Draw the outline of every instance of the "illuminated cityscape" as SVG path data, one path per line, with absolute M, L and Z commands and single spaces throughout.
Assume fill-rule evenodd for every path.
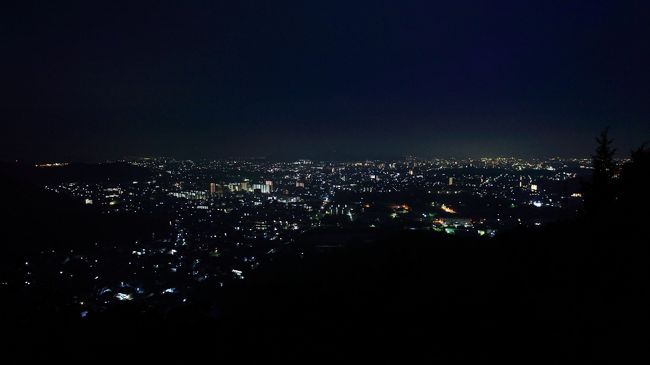
M 121 301 L 141 301 L 162 306 L 174 306 L 193 300 L 193 291 L 207 286 L 217 290 L 233 280 L 241 279 L 280 251 L 297 250 L 291 245 L 302 233 L 332 230 L 359 229 L 369 233 L 405 230 L 435 231 L 446 234 L 489 239 L 500 231 L 520 227 L 533 227 L 575 216 L 582 205 L 580 180 L 589 176 L 591 169 L 589 159 L 569 159 L 525 160 L 513 158 L 452 159 L 339 162 L 301 160 L 289 162 L 275 162 L 264 160 L 241 160 L 194 161 L 163 158 L 140 158 L 104 164 L 135 167 L 143 178 L 133 180 L 69 181 L 45 185 L 46 190 L 71 198 L 95 211 L 108 215 L 139 215 L 164 217 L 169 224 L 143 239 L 96 242 L 92 255 L 63 250 L 44 251 L 25 262 L 21 283 L 26 287 L 39 287 L 54 273 L 62 285 L 78 285 L 69 300 L 78 304 L 80 315 L 86 316 Z M 36 164 L 37 169 L 65 168 L 66 163 Z M 334 240 L 327 244 L 338 245 L 342 243 Z

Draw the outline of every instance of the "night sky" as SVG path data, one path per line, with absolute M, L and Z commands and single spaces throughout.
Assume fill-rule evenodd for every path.
M 625 153 L 650 138 L 650 1 L 548 0 L 532 1 L 306 1 L 300 2 L 231 0 L 226 2 L 214 1 L 86 1 L 77 3 L 53 1 L 19 1 L 0 10 L 0 91 L 0 160 L 94 161 L 132 156 L 169 156 L 181 158 L 247 157 L 341 159 L 396 157 L 412 154 L 423 157 L 544 156 L 586 156 L 593 150 L 595 134 L 608 125 L 620 151 Z

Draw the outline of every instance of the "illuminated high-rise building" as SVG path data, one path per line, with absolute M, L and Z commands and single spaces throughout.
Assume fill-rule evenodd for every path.
M 251 191 L 250 181 L 247 179 L 246 179 L 240 184 L 241 190 L 246 191 Z
M 223 196 L 224 192 L 224 186 L 221 185 L 216 183 L 210 183 L 209 187 L 209 191 L 210 195 L 216 195 L 220 197 Z
M 256 192 L 258 191 L 264 194 L 266 194 L 270 193 L 270 186 L 266 184 L 256 183 L 252 185 L 252 188 L 255 193 Z
M 454 179 L 453 177 L 449 177 L 448 181 L 448 185 L 451 186 L 453 185 Z

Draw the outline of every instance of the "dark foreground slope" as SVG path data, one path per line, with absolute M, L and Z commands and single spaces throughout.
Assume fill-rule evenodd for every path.
M 571 223 L 537 231 L 516 232 L 492 241 L 460 240 L 405 233 L 378 242 L 278 265 L 271 270 L 259 273 L 237 297 L 232 317 L 237 319 L 237 333 L 263 348 L 282 353 L 286 351 L 315 356 L 320 353 L 355 354 L 362 356 L 397 357 L 419 355 L 442 360 L 498 360 L 512 356 L 528 363 L 537 359 L 578 361 L 629 356 L 644 347 L 643 337 L 637 336 L 648 326 L 648 235 L 629 227 L 594 227 L 585 223 Z
M 644 350 L 648 320 L 648 235 L 633 226 L 597 227 L 581 221 L 536 231 L 515 232 L 492 240 L 472 240 L 405 232 L 374 242 L 359 243 L 323 252 L 312 252 L 306 249 L 290 253 L 257 272 L 253 277 L 214 298 L 210 293 L 193 305 L 162 315 L 136 307 L 115 308 L 99 316 L 85 320 L 74 317 L 58 318 L 42 327 L 36 326 L 15 338 L 53 346 L 74 357 L 80 351 L 110 351 L 114 349 L 136 349 L 150 359 L 184 359 L 202 354 L 260 360 L 279 357 L 305 361 L 327 358 L 400 361 L 419 358 L 457 363 L 472 361 L 499 362 L 505 359 L 527 362 L 569 361 L 582 363 L 605 359 L 621 361 L 630 360 Z

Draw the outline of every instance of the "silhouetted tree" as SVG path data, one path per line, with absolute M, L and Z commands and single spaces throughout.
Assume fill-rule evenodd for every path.
M 647 210 L 650 205 L 650 151 L 645 144 L 636 150 L 632 151 L 630 160 L 623 165 L 621 169 L 619 186 L 620 194 L 619 193 L 620 206 L 624 212 L 635 214 L 638 211 L 644 211 L 647 216 Z
M 616 198 L 615 179 L 617 167 L 613 157 L 616 151 L 612 146 L 613 140 L 608 137 L 608 128 L 605 128 L 596 139 L 597 147 L 595 152 L 592 156 L 593 173 L 591 183 L 587 186 L 585 200 L 585 209 L 590 214 L 597 215 L 602 213 L 607 209 L 611 207 Z
M 616 150 L 611 147 L 613 140 L 608 137 L 608 127 L 601 132 L 600 136 L 596 137 L 596 141 L 598 145 L 596 149 L 596 154 L 592 155 L 594 170 L 594 178 L 606 183 L 610 182 L 615 172 L 616 166 L 613 159 L 614 154 Z

